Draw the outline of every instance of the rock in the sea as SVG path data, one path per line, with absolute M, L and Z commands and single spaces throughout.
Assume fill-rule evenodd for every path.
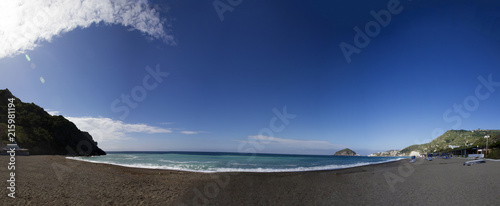
M 345 149 L 335 152 L 334 156 L 360 156 L 356 154 L 357 153 L 352 150 L 348 148 L 345 148 Z
M 90 134 L 79 130 L 75 124 L 60 115 L 56 116 L 50 115 L 42 108 L 33 103 L 25 103 L 15 97 L 8 89 L 0 90 L 0 136 L 1 144 L 4 145 L 11 143 L 8 139 L 7 134 L 8 106 L 10 98 L 14 98 L 15 114 L 15 139 L 19 147 L 29 149 L 29 153 L 33 155 L 61 155 L 82 156 L 105 155 L 107 154 L 97 146 L 97 142 L 95 142 Z

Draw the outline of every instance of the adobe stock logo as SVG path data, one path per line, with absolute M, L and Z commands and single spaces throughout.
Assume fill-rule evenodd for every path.
M 157 65 L 155 70 L 154 70 L 148 66 L 144 69 L 149 73 L 143 77 L 142 81 L 142 85 L 135 86 L 131 89 L 130 94 L 122 94 L 120 98 L 115 99 L 111 104 L 111 110 L 115 113 L 122 113 L 119 118 L 123 121 L 129 114 L 131 109 L 137 108 L 139 102 L 141 102 L 145 100 L 147 96 L 148 92 L 158 87 L 159 84 L 163 82 L 163 78 L 168 77 L 169 73 L 160 71 L 160 67 L 161 66 Z
M 463 103 L 454 103 L 451 108 L 447 109 L 443 114 L 442 119 L 447 123 L 455 123 L 451 128 L 455 130 L 459 129 L 464 119 L 470 118 L 472 112 L 474 112 L 478 110 L 481 101 L 485 101 L 496 91 L 496 87 L 500 87 L 500 81 L 494 82 L 492 74 L 489 74 L 487 79 L 481 75 L 476 78 L 479 82 L 474 91 L 474 95 L 470 95 L 464 98 Z M 432 132 L 431 137 L 435 138 L 446 131 L 441 128 L 435 128 Z
M 243 1 L 244 0 L 225 0 L 225 2 L 221 0 L 214 0 L 212 3 L 215 10 L 221 22 L 225 21 L 224 20 L 224 13 L 228 11 L 231 12 L 233 11 L 235 7 L 239 6 Z
M 380 34 L 382 27 L 387 27 L 392 19 L 392 15 L 398 14 L 403 10 L 403 6 L 401 6 L 399 0 L 390 0 L 387 4 L 387 10 L 383 9 L 377 12 L 371 10 L 370 12 L 371 16 L 376 20 L 366 23 L 364 29 L 364 33 L 357 25 L 352 29 L 356 32 L 353 39 L 354 46 L 350 44 L 345 42 L 340 42 L 339 46 L 347 62 L 351 64 L 351 55 L 355 53 L 357 54 L 361 53 L 362 49 L 366 47 L 370 44 L 371 40 L 370 38 L 374 38 Z

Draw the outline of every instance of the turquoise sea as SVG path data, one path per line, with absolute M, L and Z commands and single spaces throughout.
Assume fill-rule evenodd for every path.
M 269 154 L 224 153 L 226 152 L 108 152 L 108 155 L 103 156 L 85 157 L 67 157 L 71 159 L 79 160 L 97 163 L 103 163 L 130 167 L 160 169 L 200 172 L 293 172 L 304 171 L 327 170 L 346 168 L 395 161 L 404 157 L 378 157 L 356 156 L 309 155 Z

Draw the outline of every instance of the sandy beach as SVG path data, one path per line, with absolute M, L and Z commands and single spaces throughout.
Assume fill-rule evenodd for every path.
M 498 205 L 500 201 L 498 193 L 500 189 L 500 162 L 495 161 L 469 166 L 461 165 L 467 159 L 437 159 L 430 161 L 420 159 L 414 163 L 408 163 L 408 160 L 339 170 L 284 173 L 200 173 L 147 169 L 130 168 L 111 165 L 90 163 L 66 159 L 62 156 L 24 156 L 16 157 L 16 199 L 8 197 L 7 180 L 9 176 L 7 156 L 0 156 L 0 173 L 4 183 L 0 205 L 203 205 L 341 205 L 368 205 L 450 205 L 454 204 L 467 205 Z

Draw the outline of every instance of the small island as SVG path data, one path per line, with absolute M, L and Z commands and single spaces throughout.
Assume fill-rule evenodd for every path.
M 357 153 L 352 150 L 348 148 L 345 148 L 345 149 L 335 152 L 334 156 L 359 156 Z

